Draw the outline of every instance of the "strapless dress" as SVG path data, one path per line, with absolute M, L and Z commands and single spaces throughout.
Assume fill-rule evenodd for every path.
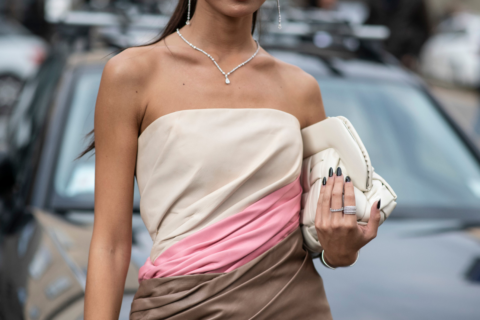
M 139 287 L 131 304 L 130 319 L 331 319 L 330 308 L 325 293 L 321 276 L 316 272 L 310 255 L 304 248 L 299 222 L 302 192 L 301 173 L 304 150 L 301 127 L 297 118 L 291 114 L 280 110 L 264 108 L 213 108 L 180 110 L 158 118 L 145 129 L 138 138 L 136 173 L 140 194 L 140 213 L 153 242 L 150 256 L 139 270 Z

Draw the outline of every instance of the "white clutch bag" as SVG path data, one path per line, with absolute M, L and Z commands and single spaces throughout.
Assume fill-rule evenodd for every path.
M 380 225 L 389 217 L 396 205 L 397 195 L 384 179 L 374 171 L 370 158 L 360 138 L 349 120 L 342 116 L 328 117 L 322 121 L 302 129 L 302 136 L 304 148 L 301 181 L 303 189 L 301 209 L 301 227 L 306 248 L 316 257 L 322 250 L 315 227 L 315 219 L 318 201 L 323 177 L 327 177 L 330 166 L 334 169 L 341 166 L 343 177 L 349 176 L 354 184 L 357 220 L 359 224 L 365 224 L 369 221 L 371 207 L 376 200 L 381 199 L 381 216 Z

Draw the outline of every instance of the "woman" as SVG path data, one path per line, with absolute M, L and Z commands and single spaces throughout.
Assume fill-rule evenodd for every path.
M 303 248 L 299 220 L 301 192 L 300 175 L 302 160 L 301 130 L 326 118 L 318 85 L 314 78 L 298 68 L 275 59 L 261 48 L 252 37 L 256 13 L 265 0 L 192 0 L 188 26 L 188 0 L 181 0 L 160 40 L 148 45 L 125 50 L 108 61 L 103 73 L 95 110 L 95 146 L 96 152 L 95 219 L 89 258 L 84 319 L 118 319 L 131 251 L 131 222 L 134 179 L 136 173 L 141 196 L 140 212 L 153 240 L 151 255 L 139 271 L 140 286 L 131 305 L 130 319 L 297 319 L 332 319 L 322 280 L 314 268 L 311 257 Z M 340 208 L 345 193 L 345 205 L 355 205 L 352 182 L 332 167 L 328 179 L 324 179 L 317 215 L 318 237 L 325 251 L 325 262 L 334 267 L 348 266 L 356 261 L 358 250 L 376 236 L 380 215 L 375 202 L 368 227 L 358 227 L 355 217 L 328 210 Z M 240 65 L 234 72 L 223 74 L 221 70 L 231 70 Z

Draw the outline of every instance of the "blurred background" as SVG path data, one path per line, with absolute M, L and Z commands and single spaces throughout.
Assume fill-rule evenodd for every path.
M 359 260 L 354 267 L 328 270 L 314 258 L 315 266 L 323 278 L 334 319 L 480 319 L 480 0 L 281 0 L 282 30 L 277 29 L 277 4 L 275 0 L 267 0 L 258 14 L 259 24 L 254 35 L 265 49 L 279 59 L 298 66 L 315 77 L 321 88 L 327 116 L 343 115 L 350 119 L 366 146 L 376 171 L 385 178 L 397 194 L 399 203 L 391 216 L 380 228 L 378 237 L 361 251 Z M 93 113 L 103 67 L 108 59 L 126 47 L 148 43 L 158 37 L 176 6 L 176 0 L 0 0 L 0 319 L 82 319 L 88 252 L 93 222 L 94 154 L 74 160 L 90 141 L 84 136 L 93 129 Z M 132 299 L 137 287 L 137 272 L 149 255 L 152 242 L 139 215 L 139 194 L 136 188 L 134 198 L 132 254 L 120 319 L 127 319 Z

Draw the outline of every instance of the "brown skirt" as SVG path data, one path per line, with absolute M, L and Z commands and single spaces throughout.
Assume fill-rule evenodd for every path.
M 331 320 L 332 316 L 325 292 L 322 279 L 315 269 L 311 257 L 303 247 L 303 240 L 300 228 L 298 228 L 278 244 L 250 262 L 228 273 L 213 273 L 148 279 L 141 282 L 131 305 L 130 320 L 147 319 L 169 319 L 173 320 L 214 319 L 244 320 L 249 319 L 280 319 L 305 320 L 310 319 Z

